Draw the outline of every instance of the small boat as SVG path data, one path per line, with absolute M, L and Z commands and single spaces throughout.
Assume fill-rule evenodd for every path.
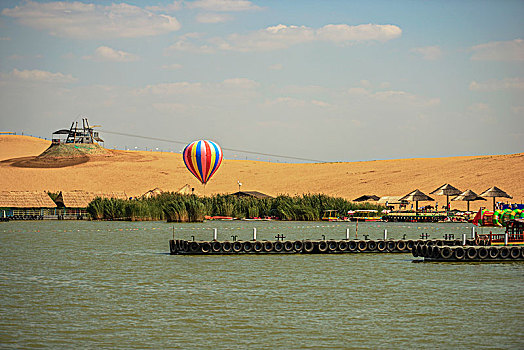
M 490 245 L 506 245 L 506 243 L 509 245 L 524 245 L 524 219 L 514 219 L 507 221 L 506 225 L 506 229 L 505 233 L 501 234 L 495 234 L 491 233 L 482 235 L 478 235 L 479 239 L 489 240 Z M 507 236 L 507 242 L 505 241 Z

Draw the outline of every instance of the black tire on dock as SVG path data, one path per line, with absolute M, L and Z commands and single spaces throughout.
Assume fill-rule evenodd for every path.
M 367 243 L 368 242 L 360 240 L 362 241 L 359 241 L 357 245 L 357 249 L 361 252 L 365 252 L 368 248 L 368 247 Z
M 293 249 L 293 242 L 289 241 L 286 241 L 283 243 L 284 247 L 284 251 L 289 252 L 291 252 Z
M 418 247 L 420 247 L 420 256 L 424 257 L 428 257 L 428 246 L 426 245 L 422 245 Z
M 410 251 L 414 248 L 415 244 L 416 243 L 412 240 L 408 240 L 406 243 L 406 248 Z
M 226 241 L 224 242 L 222 242 L 222 251 L 226 253 L 227 253 L 231 252 L 232 248 L 232 246 L 230 242 Z
M 481 259 L 486 259 L 489 255 L 489 250 L 484 247 L 480 247 L 477 252 L 478 254 L 478 258 Z
M 352 240 L 348 242 L 348 250 L 351 252 L 355 252 L 357 250 L 358 246 L 358 242 L 353 240 Z
M 520 247 L 519 247 L 514 246 L 510 248 L 510 258 L 513 259 L 518 259 L 520 256 Z
M 336 251 L 338 247 L 338 243 L 336 241 L 332 240 L 328 241 L 328 250 L 334 252 L 332 251 Z
M 252 242 L 248 241 L 244 241 L 242 244 L 242 248 L 244 252 L 249 253 L 253 250 L 253 246 Z
M 440 247 L 444 246 L 444 240 L 437 240 L 436 243 L 436 245 Z
M 181 247 L 184 252 L 188 252 L 189 250 L 189 242 L 185 240 L 184 240 L 180 243 L 182 244 Z
M 524 246 L 520 248 L 521 253 L 520 257 L 523 258 L 524 258 Z
M 465 257 L 465 250 L 460 245 L 453 250 L 453 257 L 458 260 L 463 260 Z
M 176 248 L 176 244 L 174 240 L 170 240 L 169 242 L 170 250 L 170 254 L 175 254 L 177 250 Z
M 438 259 L 440 256 L 440 251 L 444 248 L 440 246 L 434 246 L 433 249 L 432 253 L 431 258 Z
M 466 249 L 466 255 L 469 260 L 473 260 L 477 258 L 478 254 L 478 252 L 476 248 L 472 246 Z
M 462 246 L 462 241 L 459 239 L 455 239 L 454 241 L 454 245 L 457 246 Z
M 216 241 L 214 241 L 211 245 L 211 247 L 212 251 L 216 253 L 220 252 L 222 248 L 222 244 L 220 242 Z
M 402 240 L 400 240 L 396 242 L 396 248 L 399 252 L 403 252 L 407 249 L 407 245 L 406 241 Z
M 422 246 L 426 244 L 426 241 L 419 239 L 420 240 L 416 240 L 415 243 L 417 245 Z
M 489 251 L 489 256 L 491 259 L 495 259 L 498 258 L 499 254 L 499 248 L 497 246 L 493 246 L 489 248 L 488 253 Z
M 368 250 L 371 252 L 376 251 L 377 247 L 377 243 L 375 241 L 371 240 L 368 243 Z
M 302 252 L 303 248 L 304 245 L 302 241 L 298 240 L 293 243 L 293 248 L 297 253 Z
M 386 242 L 382 240 L 383 241 L 378 241 L 376 245 L 376 249 L 380 252 L 384 252 L 382 251 L 386 250 Z
M 418 246 L 414 246 L 414 247 L 411 251 L 412 255 L 415 257 L 419 257 L 418 248 Z
M 324 251 L 325 253 L 328 249 L 328 245 L 326 241 L 320 241 L 318 244 L 318 248 L 319 252 L 323 253 Z
M 303 251 L 307 253 L 309 253 L 313 252 L 314 248 L 314 243 L 310 241 L 305 241 L 303 245 Z
M 347 251 L 348 247 L 348 242 L 344 240 L 342 240 L 338 242 L 337 246 L 338 251 L 344 252 Z
M 284 248 L 284 246 L 282 242 L 278 241 L 274 243 L 274 251 L 278 253 L 279 253 L 280 251 L 281 253 Z
M 261 252 L 264 248 L 264 244 L 261 242 L 260 241 L 256 241 L 253 245 L 253 250 L 258 253 L 259 252 Z
M 233 242 L 232 247 L 233 252 L 237 253 L 241 252 L 241 251 L 243 247 L 242 243 L 238 241 L 234 241 L 236 242 Z
M 440 258 L 447 260 L 451 258 L 453 254 L 453 253 L 452 249 L 448 246 L 444 246 L 439 250 Z
M 505 247 L 501 247 L 499 251 L 499 257 L 502 259 L 506 259 L 510 256 L 510 252 L 508 248 L 504 246 Z
M 189 245 L 189 251 L 193 253 L 199 252 L 200 248 L 199 250 L 200 247 L 198 242 L 192 241 Z
M 272 252 L 274 249 L 274 245 L 272 241 L 268 241 L 264 242 L 264 251 L 267 252 Z
M 396 242 L 392 240 L 386 243 L 386 247 L 389 252 L 391 252 L 395 251 L 396 247 Z
M 466 242 L 467 245 L 476 245 L 476 240 L 474 239 L 467 239 Z
M 202 244 L 201 242 L 200 249 L 202 253 L 209 253 L 211 250 L 211 244 L 208 242 L 203 242 Z

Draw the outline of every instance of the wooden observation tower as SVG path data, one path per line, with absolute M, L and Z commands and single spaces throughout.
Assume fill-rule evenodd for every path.
M 94 131 L 94 127 L 101 127 L 98 125 L 90 126 L 87 118 L 82 118 L 82 126 L 79 128 L 78 121 L 72 123 L 70 129 L 62 129 L 55 131 L 52 135 L 52 144 L 95 144 L 102 143 L 105 141 L 99 137 L 99 131 Z

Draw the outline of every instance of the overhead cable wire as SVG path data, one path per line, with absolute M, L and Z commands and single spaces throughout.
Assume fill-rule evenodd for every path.
M 227 148 L 221 148 L 224 150 L 235 152 L 257 155 L 269 156 L 273 157 L 289 159 L 312 162 L 321 163 L 325 163 L 326 161 L 305 158 L 289 156 L 280 155 L 265 153 L 250 151 L 242 150 Z M 179 141 L 168 139 L 153 137 L 131 134 L 100 129 L 101 132 L 118 135 L 124 136 L 144 139 L 158 141 L 187 145 L 188 142 Z

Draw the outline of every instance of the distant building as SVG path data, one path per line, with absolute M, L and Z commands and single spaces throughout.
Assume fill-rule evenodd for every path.
M 233 196 L 242 197 L 249 197 L 261 199 L 268 198 L 273 198 L 273 197 L 263 193 L 256 191 L 240 191 L 232 194 Z
M 78 122 L 73 122 L 70 129 L 62 129 L 55 131 L 52 135 L 52 144 L 94 144 L 99 142 L 101 143 L 105 142 L 99 136 L 99 132 L 92 129 L 100 125 L 90 126 L 87 119 L 88 118 L 82 118 L 82 125 L 81 129 L 78 125 Z
M 19 219 L 42 219 L 50 216 L 54 216 L 58 215 L 58 209 L 56 205 L 46 192 L 26 191 L 0 191 L 0 217 L 5 218 L 5 217 Z

